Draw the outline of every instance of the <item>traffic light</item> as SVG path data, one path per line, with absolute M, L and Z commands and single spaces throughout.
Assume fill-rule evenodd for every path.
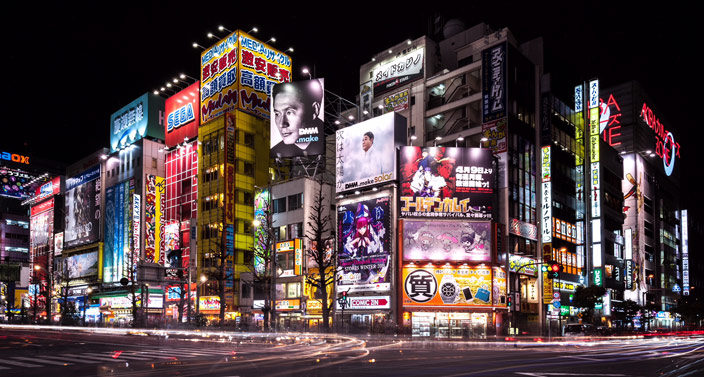
M 341 293 L 341 297 L 342 299 L 346 299 L 348 295 L 348 292 L 346 291 L 342 291 Z
M 513 293 L 510 293 L 507 297 L 507 306 L 510 310 L 512 308 L 513 300 Z
M 548 271 L 548 276 L 552 279 L 559 279 L 559 275 L 562 270 L 562 266 L 558 263 L 554 261 L 549 262 Z

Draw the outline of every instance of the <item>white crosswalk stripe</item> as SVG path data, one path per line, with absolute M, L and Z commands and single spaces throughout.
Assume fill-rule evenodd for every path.
M 122 360 L 114 359 L 111 357 L 105 357 L 93 356 L 82 354 L 62 354 L 62 356 L 65 356 L 78 358 L 82 358 L 94 360 L 113 362 L 121 362 L 125 360 Z
M 4 359 L 0 359 L 0 363 L 2 363 L 15 366 L 25 367 L 29 368 L 40 367 L 41 365 L 34 364 L 16 361 Z
M 69 365 L 74 365 L 71 363 L 65 362 L 61 362 L 49 360 L 45 360 L 43 356 L 40 358 L 18 357 L 11 357 L 12 359 L 19 360 L 34 362 L 39 363 L 53 365 L 58 365 L 62 366 Z
M 71 358 L 56 356 L 41 356 L 44 358 L 48 358 L 61 361 L 67 360 L 73 363 L 78 363 L 93 364 L 98 363 L 101 361 L 82 359 L 73 357 Z
M 143 357 L 131 356 L 125 355 L 125 352 L 120 352 L 119 354 L 114 352 L 107 352 L 105 353 L 85 353 L 85 355 L 90 356 L 105 357 L 109 357 L 118 360 L 122 359 L 123 360 L 135 360 L 140 361 L 147 360 Z
M 139 355 L 143 356 L 143 359 L 153 358 L 160 359 L 173 359 L 178 356 L 168 356 L 163 354 L 161 355 L 156 354 L 152 351 L 126 351 L 122 353 L 124 354 L 133 355 Z

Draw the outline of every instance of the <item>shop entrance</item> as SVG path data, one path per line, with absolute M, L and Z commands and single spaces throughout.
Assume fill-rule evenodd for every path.
M 482 339 L 486 338 L 487 332 L 487 323 L 488 317 L 487 313 L 459 313 L 437 312 L 412 312 L 412 336 L 417 337 L 425 337 L 455 339 L 463 339 L 478 338 Z

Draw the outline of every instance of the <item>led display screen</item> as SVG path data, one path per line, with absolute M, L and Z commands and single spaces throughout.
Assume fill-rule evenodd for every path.
M 270 131 L 270 152 L 272 157 L 290 157 L 319 155 L 324 153 L 325 146 L 324 123 L 324 78 L 299 82 L 278 84 L 273 87 L 271 106 Z
M 492 258 L 491 231 L 491 222 L 463 222 L 441 221 L 411 220 L 404 220 L 402 224 L 403 244 L 403 261 L 484 262 L 491 262 Z
M 95 166 L 76 176 L 66 180 L 65 208 L 65 220 L 64 247 L 68 248 L 99 241 L 100 207 L 101 184 L 100 177 L 100 165 Z

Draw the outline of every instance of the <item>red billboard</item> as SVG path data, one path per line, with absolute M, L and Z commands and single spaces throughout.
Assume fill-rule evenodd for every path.
M 165 142 L 167 146 L 171 147 L 183 142 L 186 139 L 190 139 L 196 137 L 198 133 L 198 126 L 200 122 L 199 111 L 199 94 L 200 82 L 198 81 L 182 90 L 166 100 L 165 107 Z

